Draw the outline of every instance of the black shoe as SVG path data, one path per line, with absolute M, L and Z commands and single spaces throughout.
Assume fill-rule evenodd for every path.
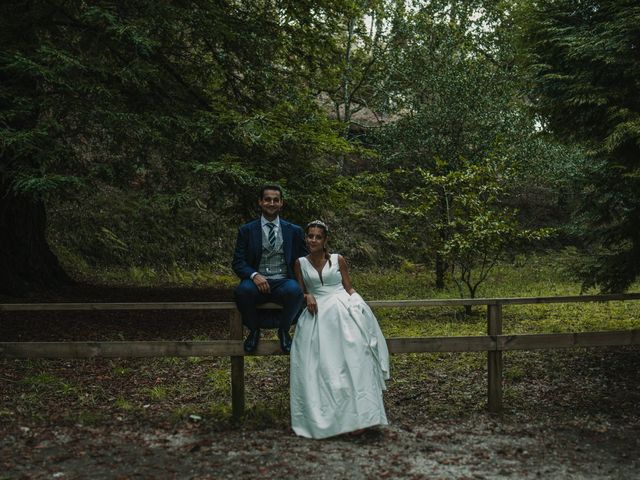
M 244 351 L 247 353 L 251 353 L 255 351 L 258 345 L 259 340 L 260 336 L 260 329 L 250 331 L 244 342 Z
M 279 328 L 277 334 L 278 332 L 278 336 L 280 343 L 280 347 L 283 353 L 287 354 L 290 353 L 292 341 L 292 339 L 287 329 Z

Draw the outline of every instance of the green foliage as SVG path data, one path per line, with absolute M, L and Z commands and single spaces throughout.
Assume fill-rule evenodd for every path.
M 564 241 L 572 241 L 575 237 L 575 230 L 572 220 L 572 216 L 581 200 L 582 180 L 589 164 L 588 154 L 579 145 L 562 143 L 552 138 L 548 133 L 541 132 L 531 138 L 523 154 L 514 165 L 510 197 L 506 202 L 519 210 L 521 221 L 530 228 L 537 228 L 550 226 L 556 229 L 559 238 Z
M 347 257 L 353 266 L 362 265 L 383 267 L 394 263 L 394 247 L 379 233 L 385 231 L 387 219 L 381 212 L 380 207 L 386 198 L 387 192 L 385 187 L 388 177 L 386 173 L 374 173 L 365 171 L 358 174 L 340 177 L 328 193 L 326 205 L 321 214 L 322 218 L 330 225 L 330 249 L 339 252 Z
M 577 198 L 586 198 L 600 213 L 587 210 L 580 220 L 591 228 L 593 250 L 602 253 L 584 270 L 596 283 L 604 280 L 594 273 L 610 263 L 608 283 L 626 281 L 640 262 L 624 261 L 637 250 L 635 223 L 624 220 L 637 215 L 634 141 L 638 135 L 631 84 L 637 68 L 625 39 L 635 32 L 637 9 L 622 1 L 606 3 L 591 19 L 583 1 L 569 17 L 561 12 L 570 2 L 555 2 L 545 20 L 545 1 L 513 15 L 515 3 L 474 0 L 401 2 L 383 0 L 298 2 L 291 1 L 178 4 L 148 1 L 36 3 L 6 2 L 0 8 L 0 144 L 2 148 L 1 189 L 47 201 L 50 239 L 65 265 L 83 276 L 139 283 L 230 283 L 227 272 L 237 225 L 256 214 L 256 188 L 265 181 L 278 181 L 285 188 L 285 217 L 302 225 L 318 215 L 332 224 L 331 248 L 348 256 L 356 266 L 399 264 L 406 260 L 437 267 L 441 278 L 447 270 L 473 294 L 505 247 L 548 233 L 540 227 L 562 224 Z M 602 118 L 601 140 L 587 144 L 602 159 L 587 170 L 584 149 L 552 143 L 538 130 L 570 125 L 575 115 L 577 126 L 587 131 L 587 119 Z M 524 24 L 535 47 L 531 57 L 544 78 L 531 98 L 541 103 L 543 117 L 531 118 L 523 91 L 526 72 L 517 63 L 514 36 Z M 579 30 L 566 42 L 545 40 L 546 33 L 560 34 L 563 20 Z M 576 111 L 544 101 L 555 91 Z M 592 117 L 587 112 L 604 98 L 611 106 Z M 591 41 L 586 27 L 571 24 L 574 14 L 597 32 Z M 624 158 L 612 177 L 608 158 Z M 577 51 L 555 70 L 553 58 Z M 594 77 L 606 65 L 622 74 Z M 615 9 L 606 5 L 625 7 L 604 23 L 598 23 Z M 569 86 L 579 71 L 584 85 Z M 542 205 L 532 214 L 536 194 Z M 585 177 L 584 194 L 575 186 Z
M 548 237 L 552 232 L 548 229 L 531 230 L 522 228 L 519 224 L 516 211 L 505 205 L 504 199 L 507 195 L 507 185 L 511 177 L 509 168 L 505 167 L 504 163 L 493 161 L 471 164 L 462 161 L 463 168 L 447 172 L 447 164 L 438 158 L 435 174 L 419 167 L 412 171 L 400 170 L 395 174 L 411 178 L 413 189 L 400 194 L 401 205 L 387 205 L 387 209 L 404 220 L 391 234 L 399 241 L 409 241 L 442 256 L 450 268 L 452 277 L 458 287 L 461 296 L 466 292 L 473 299 L 480 284 L 486 280 L 490 271 L 505 254 L 514 251 L 520 246 Z
M 147 394 L 148 394 L 149 398 L 156 401 L 165 399 L 168 395 L 167 388 L 162 385 L 156 385 L 145 390 Z
M 52 230 L 50 236 L 54 244 L 68 251 L 75 252 L 90 266 L 134 268 L 153 267 L 159 270 L 176 270 L 190 265 L 196 271 L 198 265 L 212 264 L 223 260 L 233 241 L 233 232 L 219 224 L 217 214 L 189 196 L 166 196 L 160 195 L 146 198 L 135 192 L 129 192 L 117 189 L 110 189 L 91 196 L 85 196 L 81 202 L 73 201 L 61 203 L 50 213 Z
M 640 324 L 640 301 L 623 302 L 513 305 L 503 307 L 503 330 L 505 334 L 621 330 L 636 329 Z M 563 263 L 562 255 L 556 254 L 517 256 L 514 263 L 500 262 L 489 272 L 487 280 L 481 285 L 478 297 L 483 298 L 560 296 L 581 294 L 581 287 L 558 265 Z M 463 315 L 459 307 L 431 307 L 410 309 L 378 308 L 375 312 L 385 336 L 429 336 L 486 335 L 486 320 L 484 307 L 474 315 Z M 459 294 L 453 285 L 442 291 L 435 288 L 432 274 L 420 266 L 413 266 L 411 270 L 376 272 L 354 272 L 352 276 L 354 287 L 366 300 L 399 299 L 454 298 Z M 640 291 L 640 283 L 632 285 L 632 291 Z
M 308 184 L 330 184 L 332 156 L 350 153 L 351 147 L 342 137 L 342 126 L 329 119 L 316 101 L 310 57 L 324 46 L 323 39 L 330 37 L 332 26 L 323 21 L 349 9 L 350 2 L 317 2 L 312 6 L 283 1 L 252 4 L 201 2 L 196 6 L 153 1 L 97 2 L 33 2 L 27 7 L 17 2 L 4 2 L 0 10 L 0 79 L 0 141 L 3 163 L 0 173 L 0 199 L 8 201 L 7 191 L 32 199 L 43 199 L 63 217 L 59 223 L 76 225 L 77 218 L 64 202 L 78 200 L 93 202 L 98 197 L 116 194 L 125 203 L 134 198 L 140 215 L 172 209 L 196 218 L 194 206 L 213 210 L 218 226 L 254 215 L 256 188 L 266 180 L 279 180 L 296 195 L 290 195 L 294 216 L 304 217 L 321 202 L 308 191 Z M 90 264 L 102 261 L 120 264 L 132 256 L 125 252 L 136 247 L 117 222 L 86 226 L 94 237 L 86 244 L 87 234 L 76 242 Z M 141 221 L 151 240 L 146 252 L 159 253 L 153 243 L 178 241 L 175 247 L 197 257 L 201 254 L 181 242 L 190 240 L 190 230 L 207 222 L 192 222 L 187 230 L 157 228 L 136 214 L 130 220 Z M 167 252 L 169 263 L 183 261 L 173 252 Z M 145 263 L 144 253 L 134 263 Z M 215 231 L 210 231 L 211 238 L 219 241 Z
M 585 287 L 597 286 L 606 291 L 620 291 L 628 287 L 640 273 L 640 179 L 638 159 L 640 152 L 640 114 L 637 79 L 640 74 L 640 57 L 634 42 L 640 33 L 640 7 L 632 0 L 574 1 L 562 0 L 537 2 L 525 6 L 520 13 L 521 21 L 524 26 L 523 45 L 526 51 L 524 58 L 535 74 L 532 96 L 544 127 L 561 138 L 581 142 L 590 152 L 591 163 L 582 180 L 582 201 L 577 222 L 584 248 L 591 259 L 581 267 Z
M 438 285 L 443 285 L 446 267 L 453 270 L 455 280 L 473 296 L 488 271 L 508 246 L 514 248 L 518 240 L 547 236 L 548 232 L 520 228 L 516 210 L 508 206 L 516 171 L 524 159 L 535 162 L 531 157 L 535 126 L 534 120 L 528 115 L 519 91 L 524 81 L 518 69 L 513 68 L 515 49 L 510 28 L 512 24 L 509 7 L 505 4 L 488 6 L 477 2 L 420 2 L 412 9 L 399 8 L 395 13 L 382 61 L 385 65 L 376 78 L 384 94 L 377 97 L 377 109 L 395 116 L 395 120 L 379 130 L 375 136 L 375 144 L 380 153 L 372 163 L 384 194 L 369 197 L 369 202 L 355 205 L 377 210 L 378 214 L 368 225 L 372 231 L 379 231 L 386 241 L 385 255 L 398 254 L 422 263 L 435 262 Z
M 132 411 L 136 409 L 136 407 L 128 400 L 121 396 L 120 396 L 115 400 L 114 404 L 117 408 L 126 411 Z
M 330 46 L 326 51 L 327 60 L 323 58 L 316 82 L 321 93 L 320 100 L 335 118 L 343 124 L 344 137 L 354 140 L 366 135 L 366 129 L 378 123 L 376 116 L 371 109 L 381 94 L 378 80 L 385 67 L 383 62 L 384 52 L 388 48 L 390 25 L 393 21 L 398 2 L 385 0 L 362 0 L 349 3 L 349 7 L 326 20 L 333 32 L 329 38 Z M 347 166 L 344 158 L 338 158 L 338 164 L 342 171 Z
M 195 363 L 188 358 L 55 360 L 49 359 L 0 359 L 5 378 L 0 419 L 6 425 L 45 426 L 62 422 L 113 426 L 114 422 L 166 428 L 168 423 L 186 426 L 192 415 L 198 416 L 207 431 L 231 428 L 229 358 L 205 358 Z M 581 394 L 598 403 L 596 411 L 620 412 L 620 396 L 611 398 L 611 376 L 619 362 L 637 357 L 638 349 L 632 346 L 613 349 L 584 349 L 514 352 L 505 352 L 505 407 L 518 415 L 552 410 L 573 418 L 577 410 L 586 406 L 580 402 Z M 392 355 L 391 376 L 385 398 L 388 416 L 395 418 L 408 418 L 465 417 L 486 411 L 486 353 L 436 353 Z M 505 334 L 623 330 L 640 329 L 640 301 L 596 303 L 511 305 L 503 307 L 503 329 Z M 563 261 L 558 255 L 518 255 L 512 263 L 499 262 L 481 287 L 481 297 L 573 295 L 579 293 L 580 285 L 566 276 L 557 266 Z M 289 428 L 289 358 L 282 356 L 245 358 L 247 412 L 242 429 L 273 427 L 281 429 Z M 472 316 L 463 316 L 457 307 L 431 307 L 406 309 L 376 308 L 375 313 L 386 337 L 476 335 L 486 335 L 486 319 L 483 310 Z M 454 287 L 443 291 L 434 289 L 432 273 L 419 264 L 406 264 L 402 270 L 357 271 L 352 274 L 354 287 L 367 300 L 394 299 L 455 298 L 458 293 Z M 575 392 L 576 378 L 587 379 L 586 372 L 598 369 L 604 382 L 601 393 L 590 388 L 580 389 L 566 407 L 558 406 L 556 393 L 559 389 L 565 395 Z M 617 393 L 621 385 L 629 385 L 629 392 L 634 391 L 634 383 L 629 381 L 635 369 L 616 379 Z M 560 389 L 556 382 L 559 377 L 568 385 Z M 630 392 L 630 412 L 637 396 Z M 276 339 L 275 332 L 265 332 L 265 338 Z M 161 393 L 160 397 L 150 402 L 151 392 Z M 640 292 L 640 284 L 635 283 L 631 290 Z M 184 331 L 185 336 L 196 339 L 197 335 Z M 611 363 L 602 359 L 615 354 Z
M 448 18 L 453 7 L 446 2 L 426 2 L 413 12 L 406 12 L 396 19 L 385 61 L 387 73 L 381 80 L 386 88 L 385 108 L 393 110 L 400 117 L 381 132 L 382 164 L 404 167 L 421 166 L 427 168 L 434 167 L 438 158 L 443 159 L 455 170 L 459 158 L 471 160 L 484 157 L 499 144 L 515 150 L 531 130 L 528 120 L 518 108 L 519 73 L 508 62 L 509 55 L 513 55 L 514 48 L 507 38 L 499 40 L 474 34 L 489 18 L 486 10 L 460 9 L 455 22 Z
M 580 287 L 565 268 L 561 268 L 565 261 L 563 254 L 539 254 L 533 253 L 519 254 L 508 261 L 499 261 L 491 271 L 487 280 L 479 289 L 480 298 L 561 295 L 576 295 L 580 293 Z M 366 299 L 413 299 L 436 298 L 456 298 L 459 292 L 452 283 L 443 290 L 435 289 L 433 275 L 427 265 L 406 263 L 402 268 L 376 271 L 357 271 L 352 274 L 355 287 Z

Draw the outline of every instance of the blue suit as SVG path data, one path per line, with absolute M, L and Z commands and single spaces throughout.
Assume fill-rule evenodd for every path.
M 295 278 L 293 267 L 296 259 L 307 254 L 304 239 L 304 233 L 301 228 L 280 218 L 280 226 L 283 242 L 283 248 L 285 260 L 287 267 L 287 278 L 281 279 L 267 279 L 269 283 L 271 292 L 267 294 L 261 294 L 250 277 L 253 273 L 258 271 L 262 255 L 262 227 L 260 218 L 243 225 L 239 229 L 232 264 L 232 268 L 241 280 L 235 291 L 236 304 L 242 316 L 243 322 L 251 331 L 260 328 L 283 328 L 288 330 L 302 307 L 304 297 L 301 289 Z M 264 310 L 258 311 L 255 306 L 269 302 L 276 303 L 283 306 L 282 310 L 278 312 Z

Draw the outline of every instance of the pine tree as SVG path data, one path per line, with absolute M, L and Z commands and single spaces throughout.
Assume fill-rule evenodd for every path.
M 589 254 L 580 270 L 585 287 L 597 286 L 606 291 L 622 291 L 640 275 L 640 48 L 640 6 L 636 0 L 545 0 L 531 3 L 523 12 L 524 31 L 523 44 L 528 53 L 527 60 L 536 73 L 532 98 L 541 116 L 543 126 L 567 142 L 580 142 L 590 151 L 591 165 L 584 180 L 582 205 L 577 219 L 585 251 Z

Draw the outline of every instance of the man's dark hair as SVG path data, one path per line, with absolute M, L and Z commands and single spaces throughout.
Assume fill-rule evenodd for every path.
M 284 197 L 283 191 L 281 187 L 279 185 L 275 184 L 265 184 L 267 185 L 263 185 L 260 191 L 260 195 L 259 197 L 260 201 L 263 197 L 266 190 L 274 190 L 279 192 L 282 200 Z

